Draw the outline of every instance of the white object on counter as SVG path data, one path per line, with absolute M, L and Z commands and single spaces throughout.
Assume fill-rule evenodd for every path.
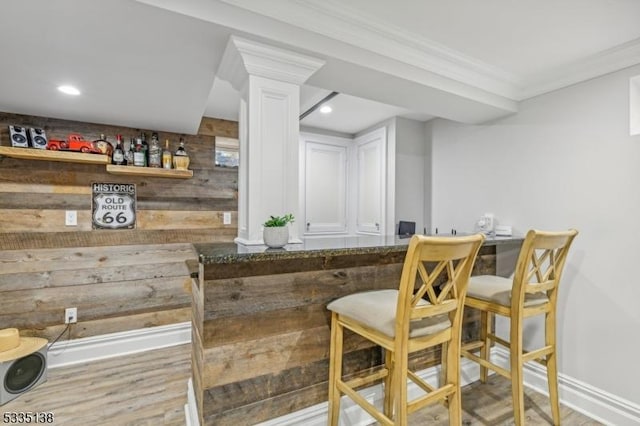
M 497 225 L 495 228 L 495 235 L 498 236 L 512 236 L 512 227 L 507 225 Z

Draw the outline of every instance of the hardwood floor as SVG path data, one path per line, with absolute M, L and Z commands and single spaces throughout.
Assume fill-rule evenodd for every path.
M 463 418 L 462 425 L 469 426 L 505 426 L 514 424 L 511 400 L 511 389 L 510 382 L 501 376 L 493 374 L 486 384 L 476 382 L 463 388 L 462 397 Z M 553 425 L 548 397 L 525 387 L 525 412 L 526 424 L 531 426 L 548 425 Z M 440 426 L 449 425 L 447 409 L 441 405 L 433 405 L 410 415 L 410 425 L 429 425 Z M 602 424 L 565 406 L 561 405 L 562 426 L 596 426 Z
M 184 406 L 186 402 L 186 384 L 190 374 L 190 345 L 182 345 L 169 348 L 68 367 L 57 368 L 49 371 L 48 381 L 0 408 L 0 413 L 25 411 L 54 413 L 56 425 L 81 426 L 185 425 Z M 510 386 L 508 381 L 500 377 L 493 376 L 487 384 L 475 383 L 463 389 L 463 425 L 501 426 L 513 424 L 510 397 Z M 526 388 L 525 406 L 528 425 L 552 425 L 547 398 Z M 448 411 L 438 404 L 419 411 L 411 416 L 410 425 L 448 425 Z M 593 426 L 601 424 L 566 407 L 562 407 L 563 426 Z
M 83 364 L 49 370 L 47 382 L 30 391 L 0 408 L 0 413 L 25 411 L 54 413 L 55 425 L 84 426 L 107 425 L 111 426 L 138 425 L 185 425 L 184 407 L 187 397 L 187 381 L 190 376 L 190 345 L 182 345 L 164 349 Z

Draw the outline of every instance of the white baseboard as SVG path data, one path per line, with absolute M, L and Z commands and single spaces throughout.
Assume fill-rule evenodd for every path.
M 193 426 L 193 424 L 191 421 L 189 409 L 189 405 L 188 403 L 184 405 L 185 421 L 185 426 Z
M 561 403 L 576 411 L 607 425 L 616 426 L 636 426 L 640 424 L 640 405 L 634 403 L 604 391 L 585 383 L 560 373 L 558 377 L 559 387 L 559 395 Z M 548 396 L 548 389 L 546 373 L 546 369 L 538 363 L 530 362 L 524 366 L 524 385 Z M 509 368 L 509 354 L 507 350 L 501 347 L 493 347 L 492 352 L 492 361 L 505 368 Z
M 200 426 L 199 418 L 197 410 L 197 405 L 193 386 L 193 382 L 190 377 L 187 384 L 187 404 L 185 404 L 185 410 L 186 426 Z
M 48 368 L 55 368 L 129 354 L 190 343 L 191 339 L 191 325 L 189 321 L 181 323 L 122 332 L 58 342 L 49 347 L 47 360 Z

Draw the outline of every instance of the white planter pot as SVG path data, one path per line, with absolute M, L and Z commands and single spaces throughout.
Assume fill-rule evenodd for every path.
M 288 243 L 289 235 L 289 230 L 287 225 L 282 227 L 263 227 L 263 238 L 265 245 L 266 245 L 272 248 L 280 248 Z

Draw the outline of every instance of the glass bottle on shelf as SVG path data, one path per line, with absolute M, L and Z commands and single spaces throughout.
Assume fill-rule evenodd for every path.
M 141 141 L 142 147 L 144 154 L 145 162 L 144 166 L 147 167 L 149 163 L 148 160 L 148 150 L 149 146 L 146 140 L 146 133 L 142 132 L 141 135 Z
M 146 159 L 145 154 L 146 154 L 142 144 L 142 139 L 138 138 L 136 141 L 135 149 L 134 154 L 134 166 L 141 167 L 145 167 L 146 165 Z
M 173 157 L 173 165 L 176 170 L 187 170 L 190 162 L 190 159 L 186 150 L 184 146 L 184 142 L 183 138 L 180 138 L 180 144 Z
M 129 149 L 126 151 L 125 156 L 126 164 L 129 166 L 134 166 L 134 159 L 135 143 L 134 138 L 130 138 L 130 140 Z
M 165 147 L 162 154 L 162 164 L 164 169 L 171 169 L 172 167 L 172 158 L 173 156 L 170 150 L 168 138 L 165 142 Z
M 122 143 L 122 138 L 119 133 L 116 137 L 116 145 L 114 149 L 112 159 L 112 163 L 116 165 L 126 165 L 127 163 L 125 157 L 124 147 Z
M 162 167 L 162 149 L 159 142 L 157 133 L 153 133 L 151 142 L 149 146 L 148 165 L 149 167 L 158 168 Z

